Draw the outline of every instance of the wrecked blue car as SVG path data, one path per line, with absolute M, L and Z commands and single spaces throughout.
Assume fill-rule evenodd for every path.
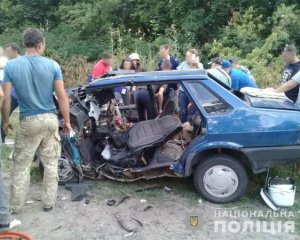
M 195 188 L 200 195 L 207 200 L 216 203 L 227 203 L 238 199 L 244 195 L 247 189 L 248 179 L 246 168 L 252 169 L 255 174 L 265 171 L 270 167 L 286 164 L 294 163 L 300 160 L 300 111 L 292 102 L 284 98 L 256 97 L 231 89 L 216 78 L 205 71 L 161 71 L 118 75 L 117 74 L 92 82 L 88 86 L 75 88 L 69 92 L 71 121 L 75 135 L 63 140 L 63 149 L 59 164 L 59 178 L 61 183 L 66 183 L 79 176 L 95 179 L 107 178 L 122 182 L 129 182 L 141 179 L 150 179 L 169 176 L 174 177 L 193 177 Z M 146 86 L 151 87 L 162 84 L 176 84 L 181 86 L 189 97 L 194 114 L 189 116 L 189 121 L 182 124 L 174 112 L 177 104 L 175 99 L 166 99 L 163 111 L 156 119 L 138 122 L 135 104 L 124 104 L 116 98 L 115 89 L 120 87 L 129 92 L 133 87 Z

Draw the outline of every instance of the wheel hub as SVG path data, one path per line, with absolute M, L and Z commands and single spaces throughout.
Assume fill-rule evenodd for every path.
M 205 172 L 203 180 L 204 186 L 206 191 L 214 197 L 223 198 L 227 197 L 231 195 L 237 190 L 238 186 L 238 179 L 237 174 L 230 168 L 222 165 L 218 165 L 210 168 Z

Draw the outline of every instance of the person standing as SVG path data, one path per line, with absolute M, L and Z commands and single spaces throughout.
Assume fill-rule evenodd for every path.
M 11 209 L 13 213 L 19 213 L 24 205 L 30 181 L 30 168 L 36 152 L 44 166 L 44 174 L 42 188 L 42 199 L 44 211 L 51 211 L 56 200 L 58 183 L 58 159 L 61 153 L 60 138 L 58 131 L 58 121 L 56 108 L 53 99 L 53 91 L 56 92 L 60 110 L 64 120 L 62 127 L 66 134 L 70 134 L 71 130 L 69 115 L 69 105 L 67 96 L 65 92 L 61 69 L 57 62 L 42 56 L 45 49 L 45 40 L 41 31 L 34 28 L 29 28 L 23 32 L 23 40 L 26 50 L 25 55 L 16 59 L 9 61 L 5 67 L 4 72 L 4 82 L 3 87 L 4 91 L 3 118 L 5 132 L 8 133 L 9 123 L 9 117 L 11 102 L 11 91 L 14 86 L 17 95 L 20 107 L 20 122 L 17 131 L 14 147 L 12 177 L 10 201 Z
M 4 51 L 3 47 L 0 46 L 0 80 L 1 84 L 3 82 L 4 72 L 4 68 L 8 60 L 8 58 L 4 55 Z
M 285 93 L 286 96 L 293 96 L 294 98 L 294 94 L 290 95 L 292 90 L 298 89 L 298 93 L 297 98 L 295 101 L 291 99 L 295 104 L 296 106 L 300 107 L 300 93 L 299 95 L 300 87 L 299 89 L 300 83 L 300 70 L 295 74 L 291 77 L 291 78 L 276 89 L 274 89 L 274 92 L 279 93 Z M 296 170 L 298 175 L 300 176 L 300 161 L 298 164 L 297 162 L 297 166 Z M 288 74 L 289 70 L 288 72 L 285 74 Z
M 112 55 L 110 53 L 106 52 L 105 51 L 102 55 L 101 61 L 100 59 L 96 64 L 93 69 L 92 76 L 92 77 L 94 80 L 100 77 L 104 74 L 111 70 L 112 70 Z
M 130 60 L 131 58 L 132 66 L 133 70 L 135 70 L 135 72 L 144 72 L 145 70 L 142 66 L 142 65 L 139 54 L 137 53 L 131 53 L 129 56 Z
M 237 58 L 233 58 L 229 59 L 230 64 L 231 62 L 231 67 L 242 71 L 248 75 L 252 80 L 253 82 L 257 82 L 256 81 L 254 77 L 251 72 L 246 66 L 240 65 L 239 60 L 238 62 Z
M 180 63 L 176 57 L 170 55 L 170 46 L 168 45 L 161 45 L 160 48 L 160 58 L 158 64 L 158 70 L 163 70 L 162 66 L 163 62 L 163 60 L 169 60 L 171 65 L 171 70 L 176 70 Z
M 177 68 L 179 70 L 192 70 L 203 69 L 203 66 L 199 58 L 199 52 L 195 49 L 189 49 L 186 53 L 185 61 L 180 64 Z M 187 95 L 182 87 L 180 85 L 179 92 L 179 101 L 180 115 L 180 119 L 182 123 L 185 123 L 188 119 L 188 106 L 190 102 L 190 101 Z
M 231 80 L 231 87 L 236 90 L 240 90 L 242 88 L 246 87 L 250 87 L 257 88 L 257 86 L 247 74 L 242 71 L 231 67 L 231 63 L 227 60 L 223 60 L 223 62 L 222 69 L 230 76 Z
M 18 58 L 21 54 L 21 50 L 20 46 L 16 43 L 10 43 L 6 45 L 4 49 L 4 55 L 10 60 Z M 11 97 L 11 102 L 10 115 L 12 114 L 15 109 L 19 106 L 17 96 L 15 91 L 13 87 Z M 1 121 L 1 135 L 2 143 L 6 143 L 5 142 L 6 135 L 3 128 L 3 121 Z
M 283 85 L 292 79 L 295 74 L 300 71 L 300 62 L 298 57 L 297 56 L 297 50 L 295 46 L 293 45 L 286 45 L 282 53 L 282 58 L 286 65 L 285 65 L 280 81 Z M 295 87 L 289 90 L 284 92 L 287 97 L 295 103 L 297 101 L 299 93 L 299 86 L 298 83 Z
M 131 87 L 125 86 L 122 86 L 114 88 L 114 92 L 116 100 L 118 100 L 121 104 L 128 105 L 130 104 L 131 98 Z M 119 68 L 117 69 L 120 71 L 128 71 L 133 70 L 133 65 L 130 58 L 124 58 L 121 63 Z
M 2 177 L 2 167 L 1 162 L 2 160 L 0 158 L 0 232 L 1 230 L 5 230 L 9 227 L 10 223 L 10 209 L 9 204 L 5 190 L 5 189 Z M 3 94 L 2 88 L 0 85 L 0 108 L 1 108 L 4 95 Z M 1 141 L 0 143 L 0 156 L 1 154 Z
M 231 87 L 232 83 L 231 82 L 231 78 L 222 68 L 223 63 L 223 59 L 219 57 L 216 57 L 212 59 L 212 61 L 208 64 L 211 64 L 211 69 L 208 69 L 207 72 L 212 75 L 225 84 L 230 87 Z

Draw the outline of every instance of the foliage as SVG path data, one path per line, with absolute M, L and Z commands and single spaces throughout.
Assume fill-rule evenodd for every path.
M 115 56 L 115 68 L 121 59 L 132 52 L 138 52 L 141 56 L 146 69 L 155 69 L 158 56 L 158 45 L 167 43 L 171 45 L 173 54 L 183 60 L 185 51 L 192 46 L 201 50 L 201 58 L 204 63 L 214 56 L 221 55 L 225 57 L 236 56 L 243 60 L 243 63 L 252 68 L 256 77 L 263 86 L 269 84 L 274 83 L 277 78 L 282 65 L 278 57 L 283 46 L 287 43 L 294 43 L 300 47 L 300 37 L 299 4 L 298 0 L 270 0 L 266 1 L 246 0 L 216 0 L 212 1 L 202 0 L 170 0 L 166 1 L 158 0 L 82 0 L 0 0 L 0 45 L 13 41 L 21 43 L 21 33 L 25 28 L 34 26 L 44 31 L 46 38 L 47 50 L 46 54 L 58 58 L 61 64 L 68 64 L 74 61 L 81 61 L 80 66 L 86 61 L 88 73 L 90 68 L 89 63 L 98 60 L 103 51 L 111 51 Z M 81 75 L 76 74 L 71 78 Z
M 205 45 L 210 57 L 217 55 L 227 58 L 230 57 L 236 57 L 241 59 L 241 63 L 253 69 L 254 75 L 258 82 L 261 86 L 268 86 L 277 84 L 283 64 L 278 56 L 286 44 L 297 43 L 298 40 L 297 35 L 300 30 L 300 20 L 299 11 L 293 6 L 280 5 L 272 15 L 264 21 L 262 15 L 256 15 L 254 10 L 251 6 L 242 16 L 240 13 L 234 13 L 232 18 L 228 25 L 223 30 L 219 39 Z

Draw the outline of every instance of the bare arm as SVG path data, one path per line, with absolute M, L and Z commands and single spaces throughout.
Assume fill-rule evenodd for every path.
M 0 88 L 0 109 L 1 109 L 3 101 L 4 96 L 1 85 Z
M 8 128 L 7 129 L 9 123 L 9 119 L 11 103 L 11 99 L 12 83 L 8 82 L 4 83 L 3 86 L 4 100 L 3 105 L 1 110 L 4 126 L 5 132 L 7 132 Z
M 58 101 L 60 111 L 61 111 L 64 121 L 63 127 L 64 129 L 65 133 L 69 135 L 72 129 L 71 130 L 69 111 L 69 103 L 67 95 L 65 92 L 64 86 L 64 82 L 61 80 L 57 80 L 55 81 L 54 82 L 54 89 L 56 93 Z
M 158 108 L 160 114 L 162 112 L 162 108 L 164 95 L 164 90 L 166 90 L 162 87 L 160 87 L 159 90 L 159 92 L 155 94 L 158 99 Z
M 276 93 L 279 93 L 286 92 L 298 86 L 299 85 L 298 82 L 292 79 L 288 81 L 281 86 L 276 89 L 275 90 Z

